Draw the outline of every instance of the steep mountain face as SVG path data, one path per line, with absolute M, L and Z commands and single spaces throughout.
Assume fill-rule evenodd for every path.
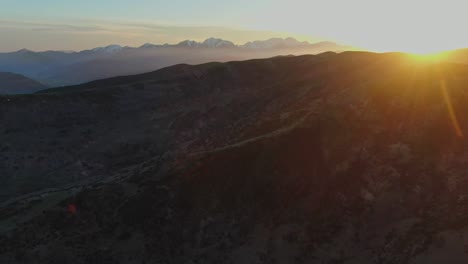
M 248 48 L 256 49 L 275 48 L 289 48 L 304 47 L 309 45 L 311 44 L 305 41 L 304 42 L 300 42 L 292 38 L 280 39 L 282 38 L 273 38 L 268 40 L 262 41 L 255 41 L 246 43 L 243 47 Z M 314 44 L 317 45 L 318 43 Z
M 141 75 L 114 78 L 23 97 L 2 97 L 0 103 L 1 183 L 3 202 L 0 206 L 0 261 L 18 263 L 280 263 L 464 263 L 468 260 L 466 249 L 468 206 L 466 196 L 467 146 L 465 138 L 468 126 L 466 85 L 468 81 L 468 65 L 421 62 L 403 54 L 379 54 L 356 52 L 345 52 L 229 63 L 212 63 L 196 66 L 180 65 Z
M 46 89 L 47 87 L 36 81 L 30 79 L 24 76 L 17 74 L 10 73 L 4 72 L 0 72 L 0 94 L 22 94 L 33 93 L 40 90 Z
M 202 42 L 198 42 L 193 40 L 186 40 L 172 46 L 179 47 L 192 48 L 196 48 L 201 49 L 207 48 L 211 49 L 216 48 L 229 48 L 227 49 L 233 48 L 233 49 L 238 47 L 233 43 L 233 42 L 221 39 L 215 38 L 209 38 Z M 145 44 L 147 48 L 148 47 L 171 47 L 172 45 L 159 46 L 151 44 Z
M 233 43 L 229 41 L 224 40 L 215 38 L 209 38 L 202 43 L 202 46 L 210 48 L 233 48 L 237 46 Z
M 287 55 L 314 54 L 326 51 L 343 51 L 351 48 L 329 42 L 325 45 L 318 43 L 311 44 L 306 42 L 300 42 L 292 38 L 284 39 L 274 39 L 263 42 L 259 42 L 254 45 L 245 45 L 237 46 L 229 41 L 214 38 L 210 38 L 202 42 L 187 40 L 175 45 L 156 45 L 148 43 L 138 48 L 124 47 L 117 45 L 112 45 L 79 52 L 60 52 L 56 51 L 34 52 L 26 50 L 10 53 L 0 53 L 0 71 L 19 73 L 39 81 L 50 87 L 78 84 L 95 80 L 123 75 L 136 74 L 152 71 L 165 67 L 182 63 L 196 64 L 214 61 L 222 62 L 236 60 L 242 60 L 258 58 L 266 58 L 281 55 Z
M 113 44 L 115 45 L 111 45 L 104 47 L 99 47 L 91 50 L 94 52 L 111 53 L 113 53 L 121 51 L 124 48 L 119 45 L 117 45 Z

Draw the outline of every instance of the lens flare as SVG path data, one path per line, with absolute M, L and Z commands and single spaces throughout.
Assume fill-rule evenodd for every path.
M 464 135 L 457 118 L 447 87 L 445 80 L 440 80 L 440 87 L 442 91 L 443 95 L 451 121 L 451 122 L 458 137 L 464 137 Z

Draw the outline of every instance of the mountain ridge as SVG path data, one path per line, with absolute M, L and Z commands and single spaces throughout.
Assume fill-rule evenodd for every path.
M 351 48 L 351 46 L 341 45 L 331 41 L 320 41 L 311 43 L 307 41 L 299 41 L 292 37 L 282 38 L 272 38 L 264 40 L 249 41 L 243 44 L 235 44 L 229 40 L 225 40 L 220 38 L 211 37 L 199 42 L 187 39 L 174 44 L 167 44 L 169 43 L 162 44 L 146 43 L 138 47 L 122 46 L 118 44 L 111 44 L 106 46 L 96 47 L 91 49 L 87 49 L 79 51 L 57 51 L 53 50 L 43 51 L 34 51 L 24 48 L 17 51 L 7 52 L 0 52 L 1 54 L 27 52 L 40 53 L 53 52 L 76 53 L 94 51 L 106 51 L 112 48 L 114 52 L 124 49 L 152 48 L 173 47 L 188 47 L 186 46 L 197 48 L 254 48 L 252 49 L 261 48 L 286 48 L 299 47 L 303 46 L 324 44 L 339 45 L 344 47 Z
M 0 71 L 15 72 L 45 84 L 50 87 L 65 86 L 83 83 L 95 80 L 116 76 L 136 74 L 152 71 L 165 67 L 182 63 L 197 64 L 213 61 L 225 62 L 235 60 L 244 60 L 258 58 L 266 58 L 281 55 L 290 55 L 315 54 L 327 51 L 334 51 L 339 52 L 350 48 L 334 43 L 322 43 L 305 45 L 291 39 L 281 41 L 285 43 L 280 45 L 277 39 L 256 43 L 256 48 L 238 46 L 229 41 L 214 38 L 210 38 L 202 42 L 188 40 L 172 45 L 167 44 L 161 45 L 156 45 L 148 43 L 138 47 L 123 47 L 117 44 L 76 52 L 66 52 L 54 51 L 36 52 L 24 50 L 10 53 L 0 53 Z M 260 45 L 265 46 L 260 49 Z

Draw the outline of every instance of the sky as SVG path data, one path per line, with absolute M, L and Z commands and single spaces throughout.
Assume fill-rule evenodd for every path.
M 272 0 L 239 0 L 233 1 L 211 0 L 174 0 L 170 1 L 148 0 L 79 0 L 0 0 L 0 51 L 10 51 L 25 48 L 36 50 L 78 50 L 114 44 L 137 46 L 147 43 L 174 43 L 187 39 L 202 40 L 209 37 L 219 37 L 241 44 L 248 41 L 266 39 L 272 37 L 291 37 L 312 42 L 323 40 L 330 40 L 374 51 L 405 51 L 418 53 L 431 52 L 464 47 L 468 47 L 468 34 L 464 33 L 468 18 L 465 14 L 468 7 L 467 1 L 455 0 L 436 1 L 432 0 L 293 0 L 286 1 Z

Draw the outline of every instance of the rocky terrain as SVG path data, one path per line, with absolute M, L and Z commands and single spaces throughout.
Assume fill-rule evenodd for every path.
M 48 88 L 42 84 L 38 82 L 21 75 L 7 72 L 0 72 L 0 94 L 25 94 L 32 93 Z
M 0 263 L 465 263 L 468 259 L 468 203 L 467 194 L 468 150 L 465 138 L 468 125 L 468 65 L 424 61 L 399 53 L 378 54 L 361 52 L 328 53 L 315 55 L 196 65 L 178 65 L 146 74 L 108 79 L 77 86 L 49 90 L 33 95 L 0 98 Z

